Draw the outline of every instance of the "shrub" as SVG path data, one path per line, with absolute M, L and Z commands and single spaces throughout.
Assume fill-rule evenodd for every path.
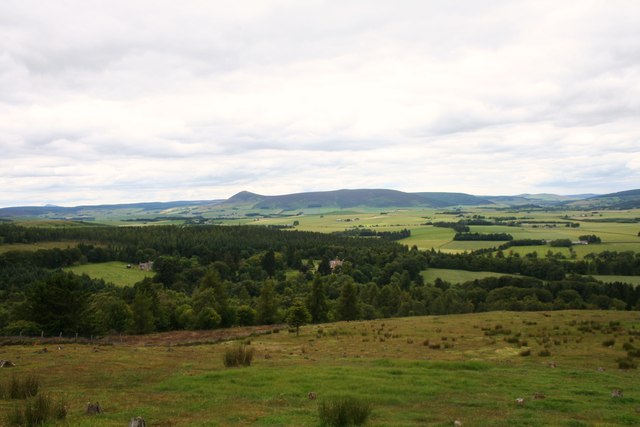
M 549 350 L 547 349 L 542 349 L 538 354 L 538 356 L 543 357 L 547 357 L 551 356 L 551 354 Z
M 607 347 L 613 346 L 615 344 L 615 340 L 613 339 L 607 339 L 602 342 L 602 346 Z
M 67 410 L 63 401 L 57 401 L 47 394 L 40 394 L 27 400 L 23 406 L 15 408 L 13 412 L 9 413 L 6 419 L 8 425 L 13 426 L 20 426 L 31 427 L 40 426 L 54 420 L 61 420 L 66 418 Z
M 250 366 L 255 351 L 251 348 L 249 348 L 245 345 L 239 345 L 239 346 L 232 348 L 226 350 L 224 355 L 223 360 L 225 367 Z
M 321 402 L 319 406 L 319 413 L 321 425 L 329 427 L 337 427 L 353 425 L 361 425 L 365 423 L 371 412 L 371 403 L 352 397 L 338 397 L 330 400 Z
M 640 358 L 640 349 L 633 348 L 627 351 L 628 358 Z
M 4 398 L 13 399 L 23 399 L 37 395 L 39 386 L 39 379 L 34 376 L 27 376 L 26 378 L 22 379 L 15 375 L 14 374 L 7 383 L 0 386 L 0 396 Z
M 616 361 L 618 361 L 618 367 L 621 369 L 635 369 L 637 368 L 637 364 L 632 358 L 626 357 L 628 358 L 620 358 Z
M 531 349 L 525 349 L 521 351 L 520 351 L 519 355 L 522 356 L 530 356 L 531 354 Z

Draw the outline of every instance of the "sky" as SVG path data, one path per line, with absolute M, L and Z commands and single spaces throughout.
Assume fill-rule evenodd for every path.
M 0 4 L 0 207 L 53 204 L 65 206 L 152 201 L 225 199 L 242 190 L 268 195 L 353 188 L 386 188 L 404 191 L 449 191 L 483 195 L 608 193 L 640 187 L 640 0 L 527 1 L 281 0 L 204 1 L 188 0 L 61 0 L 57 1 L 3 0 Z

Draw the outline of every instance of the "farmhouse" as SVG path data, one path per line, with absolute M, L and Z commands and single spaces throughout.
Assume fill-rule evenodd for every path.
M 331 260 L 330 259 L 329 264 L 332 271 L 336 268 L 341 266 L 343 265 L 343 261 L 339 259 L 335 258 L 337 259 Z
M 153 267 L 153 261 L 147 261 L 149 262 L 139 263 L 139 269 L 143 271 L 152 271 Z

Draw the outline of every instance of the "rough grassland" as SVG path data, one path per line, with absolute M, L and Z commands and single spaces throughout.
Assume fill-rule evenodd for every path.
M 65 269 L 79 275 L 86 274 L 90 277 L 96 279 L 102 279 L 108 283 L 112 283 L 119 286 L 131 286 L 147 277 L 151 277 L 155 274 L 152 272 L 139 270 L 137 265 L 133 265 L 129 270 L 126 263 L 115 261 L 111 262 L 79 265 Z
M 65 397 L 69 407 L 68 426 L 123 426 L 132 416 L 143 415 L 151 426 L 319 426 L 317 404 L 330 396 L 350 395 L 371 401 L 373 408 L 369 426 L 451 426 L 456 418 L 466 426 L 603 426 L 636 425 L 640 424 L 640 377 L 637 370 L 618 370 L 616 359 L 626 354 L 621 345 L 634 339 L 633 345 L 639 345 L 640 312 L 567 311 L 529 313 L 500 312 L 468 315 L 422 317 L 304 326 L 299 337 L 284 331 L 250 338 L 257 355 L 249 368 L 223 368 L 223 351 L 236 342 L 183 346 L 177 344 L 198 341 L 197 334 L 169 334 L 164 344 L 157 334 L 146 346 L 144 337 L 102 346 L 65 344 L 60 351 L 50 344 L 48 353 L 37 353 L 44 345 L 0 346 L 0 359 L 13 359 L 18 367 L 0 370 L 0 381 L 4 382 L 13 375 L 35 374 L 42 378 L 42 389 Z M 92 418 L 83 414 L 87 401 L 99 401 L 106 413 Z M 18 403 L 0 399 L 0 418 Z M 625 391 L 621 400 L 610 397 L 614 387 Z M 552 356 L 538 356 L 546 344 Z M 308 400 L 308 392 L 317 392 L 318 400 Z M 547 398 L 534 401 L 534 393 L 543 393 Z M 531 356 L 518 356 L 526 348 L 531 350 Z M 524 398 L 524 406 L 516 405 L 515 398 Z M 615 341 L 612 346 L 602 344 L 608 338 Z

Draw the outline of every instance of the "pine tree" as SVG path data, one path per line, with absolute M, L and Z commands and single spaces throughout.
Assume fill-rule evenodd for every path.
M 312 317 L 312 321 L 315 323 L 320 323 L 328 321 L 328 308 L 324 286 L 320 276 L 315 276 L 312 286 L 311 292 L 307 299 L 307 307 Z
M 297 303 L 290 307 L 287 313 L 286 320 L 289 326 L 296 328 L 296 336 L 299 336 L 299 327 L 307 323 L 311 320 L 311 315 L 305 306 L 305 305 L 298 301 Z
M 259 324 L 273 324 L 277 322 L 278 307 L 278 303 L 273 281 L 268 279 L 262 287 L 257 307 L 257 319 Z
M 338 314 L 341 320 L 356 320 L 359 316 L 359 311 L 357 295 L 357 290 L 351 277 L 345 276 L 349 278 L 343 284 L 340 297 L 338 303 Z

